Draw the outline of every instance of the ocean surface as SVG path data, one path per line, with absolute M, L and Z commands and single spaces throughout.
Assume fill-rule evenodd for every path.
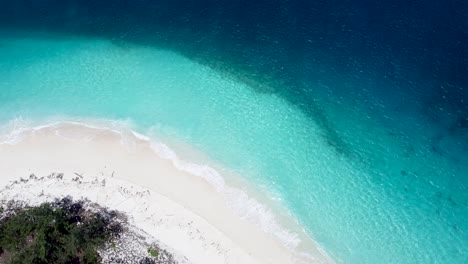
M 0 0 L 0 138 L 11 141 L 11 132 L 20 126 L 45 124 L 51 120 L 112 120 L 151 138 L 184 142 L 207 155 L 211 161 L 240 176 L 285 209 L 337 263 L 375 264 L 398 263 L 468 263 L 468 2 L 455 0 L 363 1 L 248 1 L 116 0 L 112 1 L 58 0 Z

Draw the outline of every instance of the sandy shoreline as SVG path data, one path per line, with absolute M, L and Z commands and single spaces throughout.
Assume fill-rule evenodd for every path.
M 263 232 L 258 226 L 238 216 L 228 205 L 224 197 L 204 178 L 195 176 L 176 168 L 177 164 L 157 156 L 149 141 L 134 136 L 131 142 L 124 142 L 121 135 L 110 130 L 92 128 L 76 124 L 64 123 L 59 125 L 23 132 L 21 139 L 13 144 L 0 144 L 0 188 L 21 177 L 26 178 L 31 174 L 38 176 L 46 176 L 54 172 L 64 173 L 65 179 L 61 182 L 37 182 L 27 187 L 27 192 L 20 190 L 8 194 L 27 200 L 43 192 L 49 195 L 71 195 L 76 199 L 79 195 L 114 209 L 125 211 L 132 215 L 137 226 L 152 235 L 173 250 L 193 263 L 325 263 L 324 259 L 318 251 L 304 256 L 295 253 L 277 240 Z M 80 175 L 82 184 L 72 180 Z M 54 188 L 46 187 L 53 184 Z

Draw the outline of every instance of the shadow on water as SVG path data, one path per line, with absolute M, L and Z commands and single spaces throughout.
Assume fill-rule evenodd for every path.
M 161 1 L 131 0 L 98 1 L 84 0 L 46 0 L 42 1 L 11 0 L 1 1 L 0 28 L 48 31 L 63 34 L 81 35 L 107 38 L 120 47 L 126 48 L 128 43 L 161 47 L 176 51 L 197 62 L 211 67 L 228 76 L 244 82 L 257 92 L 277 94 L 298 107 L 322 128 L 327 142 L 341 154 L 349 154 L 353 151 L 342 138 L 320 103 L 324 96 L 318 83 L 327 83 L 326 100 L 348 94 L 334 79 L 341 79 L 357 83 L 369 78 L 384 79 L 391 84 L 398 84 L 393 89 L 406 93 L 406 89 L 417 95 L 425 95 L 430 113 L 441 100 L 439 86 L 444 83 L 448 87 L 462 87 L 466 90 L 447 91 L 442 100 L 455 101 L 459 104 L 447 103 L 458 120 L 466 120 L 468 113 L 466 106 L 468 101 L 468 68 L 467 5 L 464 1 L 394 1 L 389 5 L 375 1 L 282 1 L 226 1 L 206 0 L 200 1 L 166 0 Z M 414 84 L 419 80 L 432 80 L 436 89 L 415 91 Z M 363 89 L 386 89 L 379 87 L 364 87 Z

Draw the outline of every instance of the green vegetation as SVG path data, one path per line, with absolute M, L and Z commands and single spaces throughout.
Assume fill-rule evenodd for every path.
M 11 206 L 0 210 L 0 229 L 0 263 L 81 263 L 99 263 L 100 259 L 97 249 L 118 236 L 122 231 L 122 226 L 117 219 L 117 213 L 113 211 L 109 212 L 103 209 L 92 212 L 83 208 L 83 202 L 73 202 L 69 197 L 50 203 L 45 203 L 35 207 L 16 208 Z
M 151 247 L 149 248 L 148 249 L 148 253 L 149 253 L 151 257 L 156 257 L 154 258 L 158 257 L 159 253 L 157 249 Z

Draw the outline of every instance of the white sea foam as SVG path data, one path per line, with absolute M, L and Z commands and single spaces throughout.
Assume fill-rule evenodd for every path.
M 8 144 L 13 145 L 21 141 L 26 132 L 30 131 L 32 128 L 30 124 L 25 120 L 19 117 L 12 120 L 1 126 L 0 127 L 0 144 Z
M 60 128 L 70 125 L 81 126 L 81 127 L 119 134 L 121 143 L 131 150 L 136 141 L 145 141 L 149 143 L 152 150 L 159 157 L 171 161 L 174 167 L 191 175 L 202 178 L 212 186 L 217 192 L 222 194 L 231 209 L 242 218 L 247 220 L 259 227 L 264 232 L 278 240 L 286 247 L 295 252 L 301 241 L 299 235 L 281 226 L 271 209 L 250 196 L 245 192 L 239 189 L 227 185 L 223 177 L 216 169 L 206 164 L 197 164 L 181 159 L 174 150 L 164 143 L 159 140 L 141 134 L 131 129 L 131 122 L 118 120 L 90 119 L 77 118 L 73 119 L 61 119 L 56 118 L 39 124 L 21 118 L 17 118 L 1 128 L 0 140 L 0 144 L 8 144 L 13 145 L 21 141 L 24 135 L 48 129 L 53 129 L 56 134 L 61 136 Z M 66 138 L 72 140 L 82 140 L 89 141 L 93 138 Z M 311 255 L 309 259 L 314 259 Z
M 220 174 L 217 170 L 207 165 L 193 163 L 180 159 L 175 152 L 166 145 L 160 142 L 152 142 L 151 147 L 160 157 L 171 160 L 174 166 L 178 169 L 196 176 L 201 177 L 211 184 L 215 188 L 217 192 L 223 193 L 227 198 L 230 207 L 238 213 L 241 217 L 254 223 L 258 226 L 265 232 L 275 237 L 281 241 L 290 249 L 296 248 L 301 241 L 298 235 L 281 227 L 271 210 L 253 198 L 243 191 L 226 185 L 224 178 Z

